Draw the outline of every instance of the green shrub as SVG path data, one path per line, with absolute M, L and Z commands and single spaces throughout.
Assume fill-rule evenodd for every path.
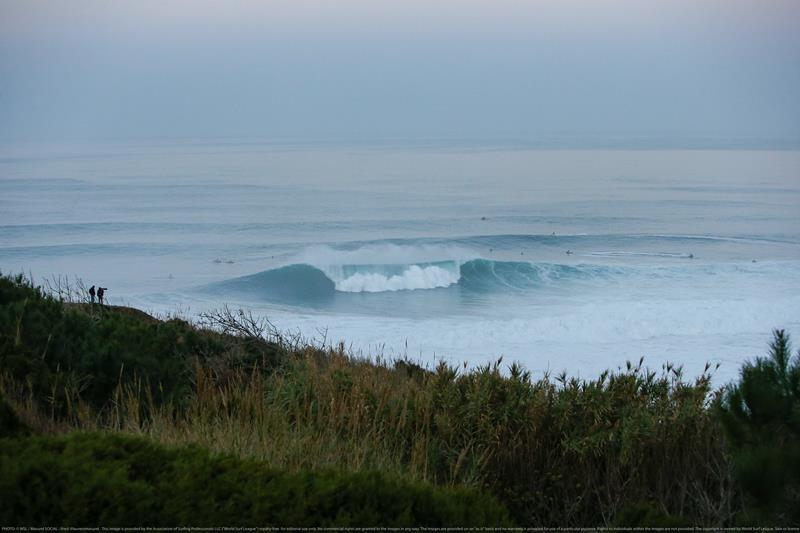
M 437 488 L 418 482 L 410 482 L 375 472 L 348 474 L 334 471 L 287 473 L 268 469 L 258 462 L 225 456 L 215 457 L 199 447 L 165 449 L 144 439 L 97 433 L 73 433 L 65 437 L 29 437 L 18 439 L 0 439 L 0 524 L 23 526 L 284 526 L 301 527 L 506 526 L 510 524 L 505 510 L 496 500 L 473 490 L 454 488 Z
M 718 406 L 718 414 L 726 429 L 732 450 L 737 480 L 746 496 L 745 509 L 740 522 L 761 525 L 800 526 L 800 353 L 791 357 L 789 337 L 783 330 L 775 330 L 769 356 L 746 363 L 742 369 L 739 382 L 727 387 Z

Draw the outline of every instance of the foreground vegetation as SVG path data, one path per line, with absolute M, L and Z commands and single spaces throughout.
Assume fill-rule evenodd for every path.
M 506 511 L 493 499 L 468 489 L 436 488 L 425 484 L 413 483 L 379 473 L 347 473 L 328 471 L 290 473 L 266 468 L 262 463 L 225 456 L 212 457 L 207 451 L 197 447 L 166 449 L 143 439 L 117 435 L 74 432 L 65 437 L 37 437 L 0 441 L 0 523 L 32 526 L 102 524 L 106 526 L 126 526 L 135 525 L 171 527 L 193 524 L 259 527 L 269 526 L 324 527 L 414 526 L 422 523 L 430 527 L 509 524 Z
M 61 509 L 83 499 L 50 491 L 32 492 L 20 489 L 38 463 L 57 465 L 69 476 L 119 485 L 119 503 L 141 489 L 155 503 L 181 492 L 183 524 L 229 523 L 227 509 L 241 505 L 249 509 L 241 523 L 289 525 L 331 524 L 502 525 L 510 523 L 496 501 L 502 502 L 515 523 L 526 526 L 665 526 L 798 525 L 800 462 L 797 434 L 800 427 L 800 357 L 791 357 L 787 336 L 778 331 L 769 357 L 744 366 L 740 383 L 720 391 L 712 391 L 709 371 L 689 382 L 670 365 L 654 373 L 638 363 L 589 381 L 547 376 L 537 381 L 516 364 L 503 371 L 500 362 L 470 371 L 442 364 L 430 371 L 408 361 L 368 361 L 348 356 L 343 347 L 319 347 L 281 336 L 265 322 L 225 310 L 205 316 L 199 326 L 177 319 L 161 321 L 134 310 L 62 302 L 20 278 L 0 278 L 0 392 L 8 405 L 0 410 L 2 474 L 2 523 L 23 524 L 38 512 L 57 524 L 162 524 L 164 507 L 146 504 L 134 514 L 101 515 L 47 514 L 36 510 L 58 501 Z M 168 477 L 138 477 L 126 453 L 162 465 L 188 462 Z M 305 508 L 292 486 L 310 487 L 308 480 L 323 480 L 309 488 L 318 504 Z M 179 478 L 214 485 L 206 495 L 166 480 Z M 270 515 L 271 504 L 287 497 L 287 515 Z M 439 515 L 419 502 L 440 497 Z M 359 503 L 368 493 L 374 495 L 370 505 Z M 352 513 L 363 506 L 369 519 Z M 203 505 L 203 514 L 194 513 L 192 505 Z M 217 477 L 203 477 L 210 467 Z

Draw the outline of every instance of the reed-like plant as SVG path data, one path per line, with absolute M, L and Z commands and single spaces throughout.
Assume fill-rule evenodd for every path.
M 721 434 L 708 406 L 712 399 L 708 372 L 689 384 L 682 380 L 679 369 L 666 366 L 659 375 L 637 365 L 584 382 L 563 377 L 534 380 L 516 364 L 504 372 L 499 363 L 466 372 L 444 364 L 411 378 L 402 365 L 392 367 L 349 358 L 335 349 L 322 358 L 316 349 L 300 353 L 277 372 L 239 371 L 219 383 L 211 370 L 197 362 L 194 371 L 194 388 L 183 409 L 170 404 L 148 405 L 146 419 L 141 419 L 140 391 L 130 383 L 118 392 L 113 422 L 99 425 L 142 434 L 169 444 L 196 443 L 213 450 L 256 458 L 274 467 L 292 471 L 333 467 L 354 471 L 383 470 L 442 485 L 484 486 L 506 502 L 516 519 L 528 525 L 608 525 L 628 507 L 648 503 L 666 514 L 683 517 L 694 525 L 717 526 L 729 523 L 734 512 L 735 489 Z

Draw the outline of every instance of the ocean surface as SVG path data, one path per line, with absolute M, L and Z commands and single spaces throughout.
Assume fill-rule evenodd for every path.
M 686 376 L 698 376 L 707 362 L 719 366 L 714 378 L 719 385 L 737 377 L 741 362 L 766 352 L 772 328 L 787 328 L 800 348 L 800 152 L 741 150 L 548 150 L 509 145 L 435 142 L 358 144 L 178 143 L 173 142 L 54 146 L 0 146 L 0 272 L 31 274 L 38 284 L 58 276 L 106 287 L 108 303 L 135 306 L 153 313 L 191 316 L 226 305 L 266 317 L 280 329 L 320 343 L 339 343 L 364 356 L 405 357 L 433 366 L 439 360 L 476 367 L 503 358 L 503 366 L 517 360 L 539 377 L 546 372 L 589 378 L 644 356 L 646 365 L 657 370 L 667 361 L 683 366 Z

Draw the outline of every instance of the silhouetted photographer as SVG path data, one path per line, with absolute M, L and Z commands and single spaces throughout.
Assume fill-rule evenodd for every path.
M 98 287 L 97 291 L 97 295 L 100 305 L 104 305 L 104 294 L 107 289 L 107 288 L 102 287 Z

